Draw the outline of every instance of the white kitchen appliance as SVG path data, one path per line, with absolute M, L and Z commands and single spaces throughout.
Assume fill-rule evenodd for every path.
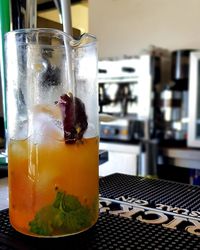
M 155 51 L 153 52 L 143 54 L 137 57 L 115 60 L 116 59 L 99 61 L 99 72 L 98 76 L 99 88 L 99 111 L 103 114 L 109 114 L 115 116 L 115 121 L 108 123 L 101 122 L 100 127 L 100 133 L 101 139 L 113 140 L 134 141 L 144 137 L 144 122 L 154 120 L 154 109 L 153 105 L 154 93 L 157 84 L 160 83 L 169 81 L 169 72 L 170 58 L 168 54 Z
M 200 147 L 200 51 L 195 51 L 197 52 L 191 52 L 190 57 L 190 64 L 189 85 L 189 103 L 188 128 L 188 132 L 187 145 L 190 147 Z

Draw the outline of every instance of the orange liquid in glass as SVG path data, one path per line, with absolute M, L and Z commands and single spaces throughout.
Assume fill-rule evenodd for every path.
M 10 221 L 13 227 L 18 231 L 28 235 L 35 235 L 30 230 L 30 222 L 34 219 L 37 212 L 42 208 L 55 202 L 56 192 L 59 190 L 67 194 L 72 195 L 78 199 L 81 204 L 91 210 L 92 214 L 90 224 L 87 228 L 79 228 L 82 232 L 96 223 L 98 216 L 98 137 L 94 138 L 84 139 L 79 143 L 67 144 L 63 141 L 52 140 L 52 141 L 45 140 L 41 143 L 35 144 L 29 138 L 25 140 L 11 140 L 9 144 L 9 203 L 9 209 Z M 62 232 L 56 231 L 46 237 L 56 237 L 76 233 L 76 231 Z

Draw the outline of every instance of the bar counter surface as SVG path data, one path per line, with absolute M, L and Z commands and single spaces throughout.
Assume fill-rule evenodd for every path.
M 187 250 L 191 249 L 196 250 L 200 250 L 200 187 L 169 181 L 132 176 L 116 173 L 99 179 L 100 196 L 99 219 L 95 226 L 83 233 L 68 237 L 48 239 L 34 238 L 22 235 L 14 230 L 9 223 L 8 209 L 0 210 L 0 249 L 18 249 L 22 250 L 26 249 L 30 250 L 45 249 L 71 249 L 75 250 L 88 249 L 94 249 L 117 250 L 124 249 L 129 250 L 133 249 L 144 250 L 152 249 L 157 250 L 164 249 L 183 250 Z M 3 193 L 0 193 L 1 198 Z

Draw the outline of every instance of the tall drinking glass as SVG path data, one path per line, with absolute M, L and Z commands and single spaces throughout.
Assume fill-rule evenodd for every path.
M 6 74 L 7 92 L 8 132 L 8 169 L 9 191 L 9 216 L 11 224 L 16 230 L 24 234 L 39 237 L 59 237 L 78 233 L 86 230 L 94 225 L 98 218 L 98 148 L 99 142 L 98 133 L 98 99 L 97 76 L 97 53 L 96 38 L 88 34 L 83 35 L 80 40 L 76 40 L 61 31 L 50 29 L 26 29 L 13 31 L 6 34 L 5 41 Z

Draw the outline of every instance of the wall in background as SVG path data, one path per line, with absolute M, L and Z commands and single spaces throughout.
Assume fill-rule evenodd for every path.
M 73 28 L 79 29 L 81 33 L 89 32 L 88 31 L 88 5 L 87 3 L 83 3 L 81 4 L 76 4 L 72 5 L 71 9 L 71 13 L 72 23 Z M 38 13 L 38 16 L 48 19 L 55 22 L 60 22 L 59 13 L 57 9 L 53 9 L 46 11 L 42 11 Z
M 115 0 L 89 0 L 89 32 L 95 34 L 99 42 L 99 58 L 110 57 L 121 57 L 125 55 L 134 55 L 139 53 L 151 45 L 157 46 L 171 50 L 186 48 L 200 48 L 200 0 Z

